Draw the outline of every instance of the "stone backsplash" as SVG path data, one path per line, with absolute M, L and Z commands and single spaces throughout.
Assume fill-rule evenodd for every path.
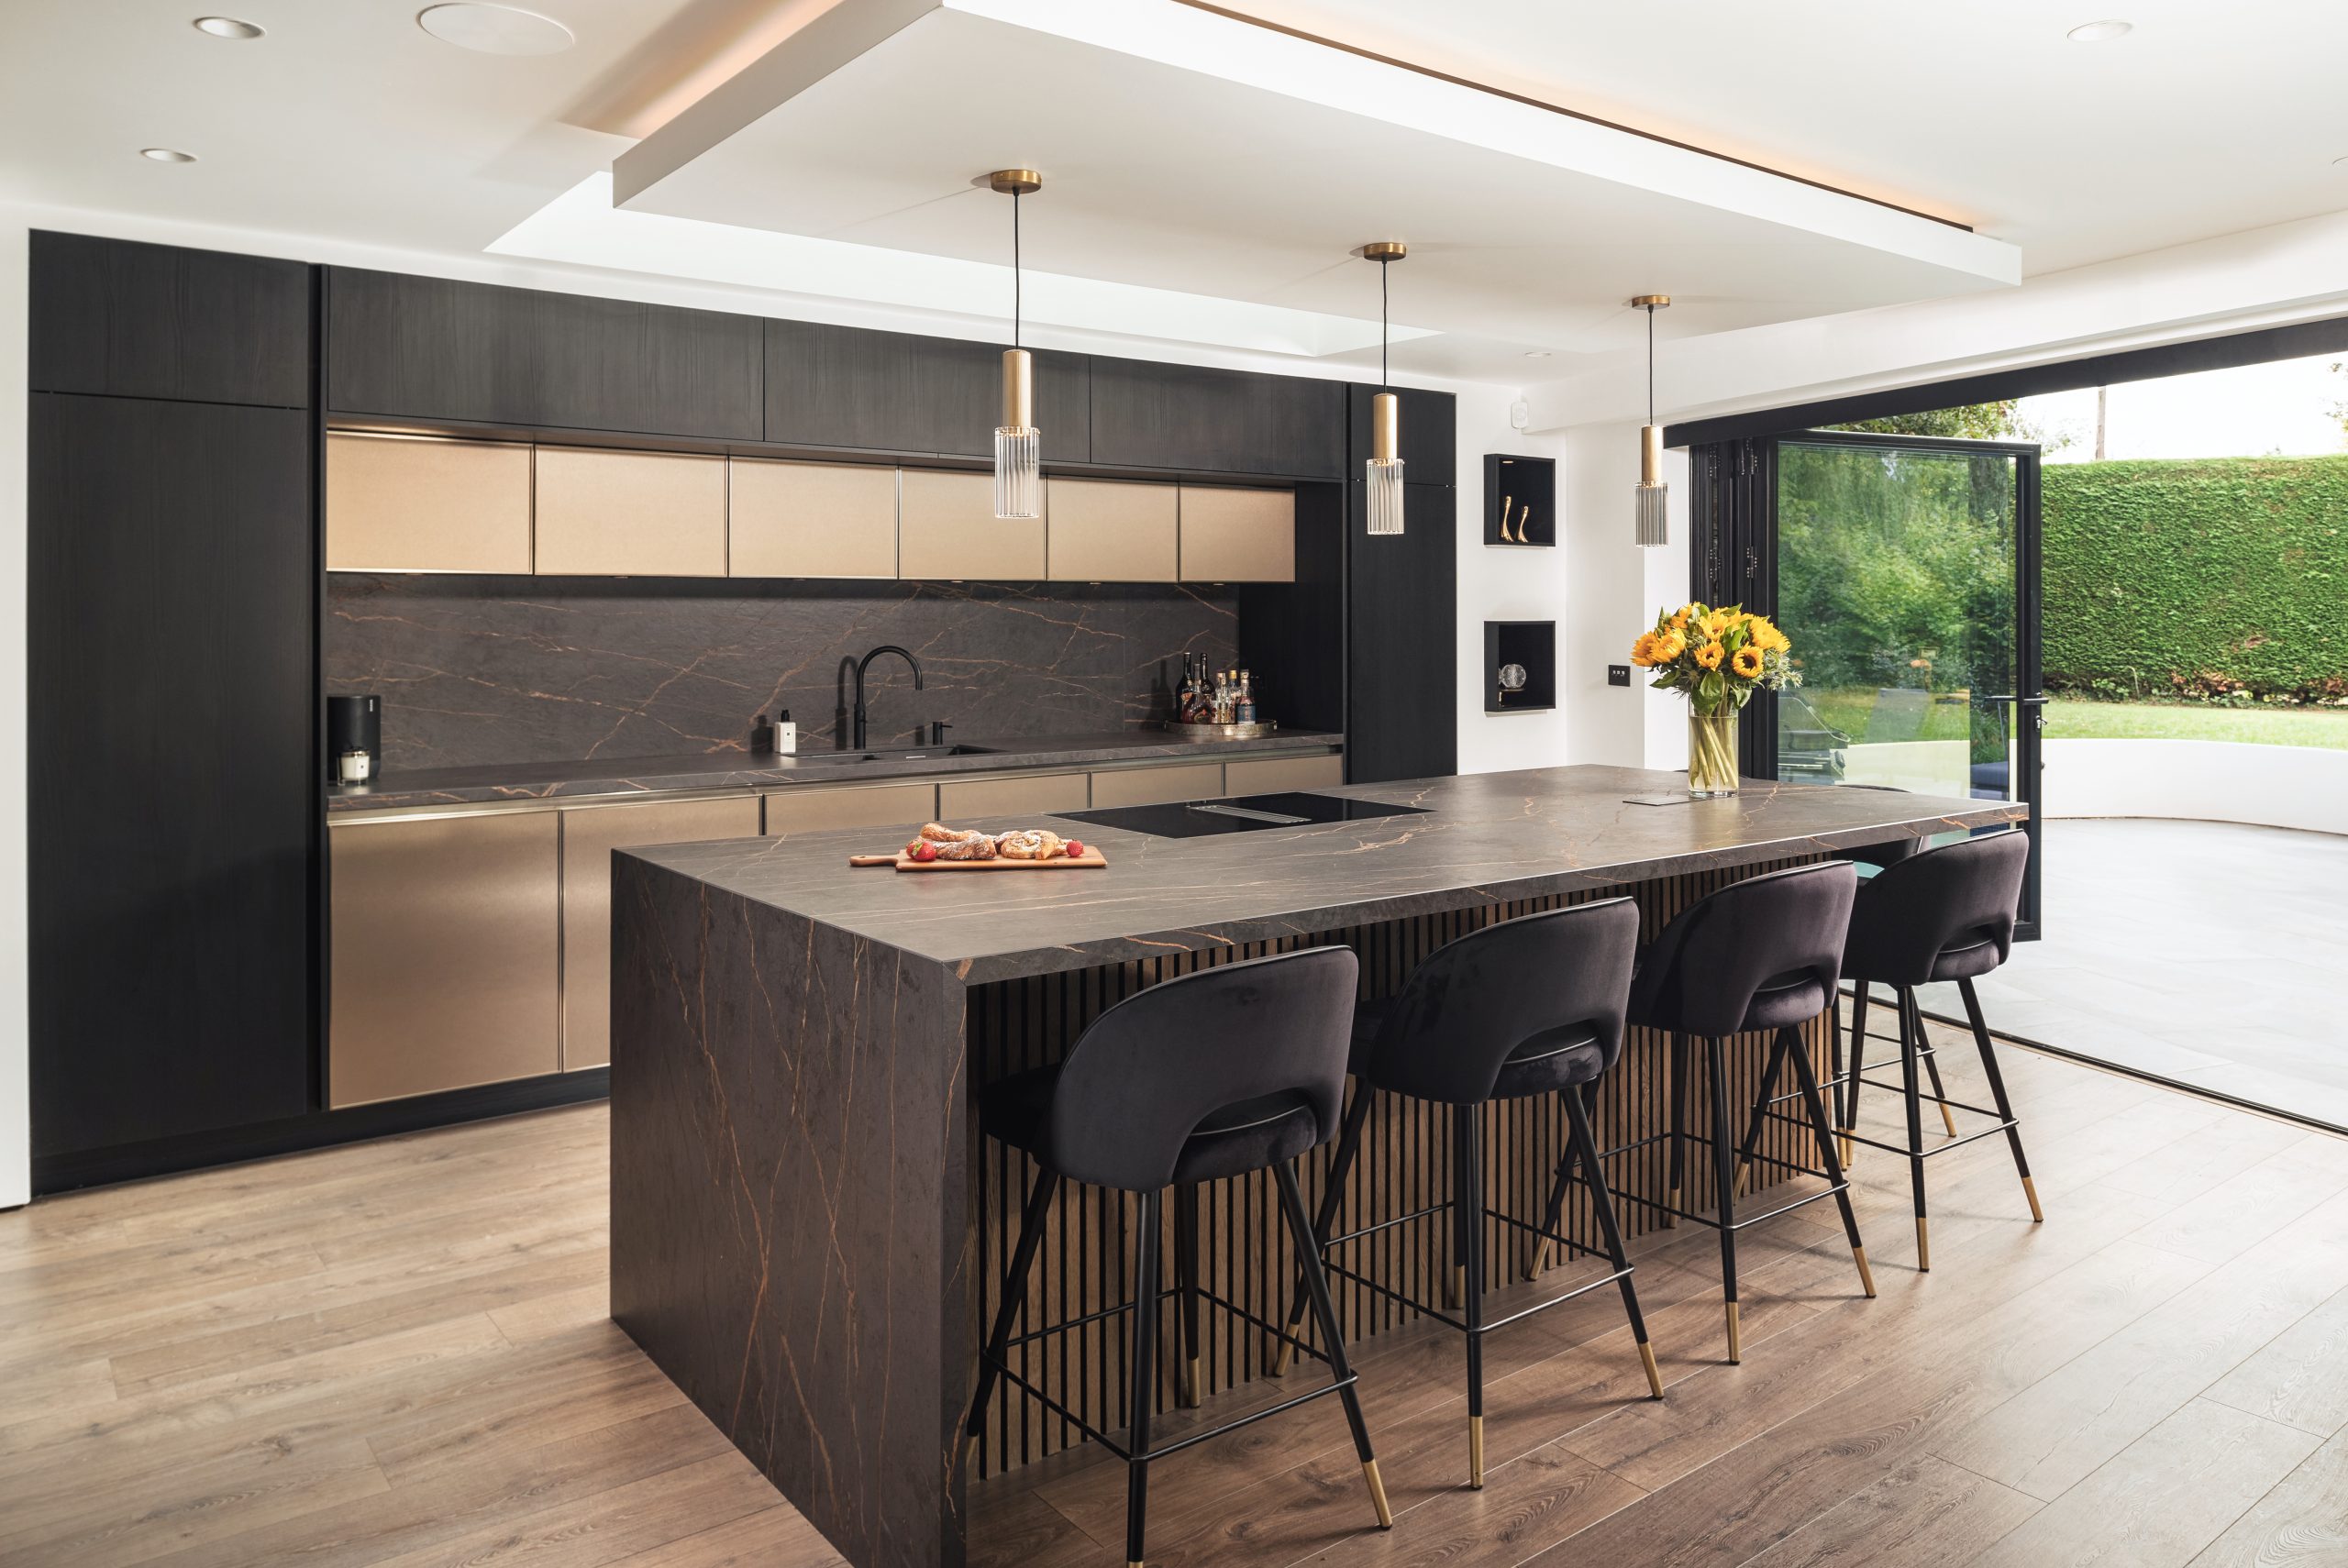
M 805 750 L 832 749 L 847 729 L 855 658 L 880 644 L 903 645 L 921 661 L 926 685 L 917 693 L 903 660 L 876 661 L 867 680 L 872 745 L 906 745 L 933 719 L 953 724 L 948 739 L 971 740 L 1117 731 L 1164 718 L 1186 651 L 1224 667 L 1235 657 L 1236 608 L 1232 597 L 1171 585 L 981 584 L 511 578 L 329 574 L 322 646 L 327 690 L 382 696 L 385 769 L 748 750 L 757 715 L 792 710 Z

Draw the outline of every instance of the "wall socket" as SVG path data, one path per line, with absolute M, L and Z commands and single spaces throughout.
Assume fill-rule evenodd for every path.
M 1631 668 L 1628 665 L 1611 664 L 1607 667 L 1608 684 L 1616 687 L 1628 687 L 1631 683 Z

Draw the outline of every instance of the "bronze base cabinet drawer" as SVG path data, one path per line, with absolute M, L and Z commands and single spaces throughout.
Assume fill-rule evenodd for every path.
M 1228 760 L 1224 765 L 1226 792 L 1233 797 L 1336 787 L 1345 781 L 1343 756 L 1334 754 L 1303 756 Z
M 550 810 L 336 824 L 329 832 L 332 920 L 328 1103 L 337 1108 L 552 1073 L 559 1069 L 559 909 L 558 816 Z

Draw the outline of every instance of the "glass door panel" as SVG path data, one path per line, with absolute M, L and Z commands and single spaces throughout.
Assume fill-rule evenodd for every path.
M 2038 682 L 2038 447 L 2030 445 L 1822 432 L 1779 438 L 1775 450 L 1776 618 L 1793 639 L 1803 685 L 1787 690 L 1776 703 L 1775 776 L 1784 780 L 1870 787 L 2030 805 L 2029 831 L 2037 841 L 2038 733 L 2043 700 Z M 2026 930 L 2035 934 L 2037 856 L 2034 853 L 2023 911 Z

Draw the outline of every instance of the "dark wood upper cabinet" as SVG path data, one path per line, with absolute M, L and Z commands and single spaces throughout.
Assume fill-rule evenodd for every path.
M 293 407 L 309 404 L 311 269 L 300 262 L 37 230 L 30 237 L 29 385 L 33 391 Z
M 1456 400 L 1454 393 L 1397 387 L 1401 402 L 1401 456 L 1404 463 L 1406 482 L 1449 485 L 1456 482 Z M 1348 389 L 1349 447 L 1356 466 L 1368 459 L 1372 448 L 1372 401 L 1379 389 L 1373 385 L 1354 385 Z M 1361 478 L 1358 472 L 1348 472 L 1348 479 Z
M 314 738 L 316 559 L 310 504 L 313 436 L 309 414 L 296 409 L 45 393 L 31 398 L 28 479 L 28 768 L 32 1145 L 37 1160 L 302 1115 L 311 1106 L 314 881 L 322 761 Z
M 761 435 L 761 317 L 430 278 L 333 267 L 327 282 L 327 405 L 331 412 L 503 425 L 753 440 Z
M 1406 482 L 1403 535 L 1369 537 L 1363 485 L 1347 484 L 1347 567 L 1346 777 L 1350 784 L 1445 776 L 1456 773 L 1457 702 L 1456 491 L 1451 486 Z
M 1202 472 L 1335 479 L 1342 476 L 1346 453 L 1343 382 L 1094 356 L 1091 360 L 1092 462 L 1098 465 Z
M 783 319 L 765 321 L 766 368 L 764 438 L 771 443 L 905 453 L 991 457 L 992 433 L 1001 420 L 1001 345 Z M 1039 351 L 1035 354 L 1036 420 L 1045 460 L 1080 463 L 1091 460 L 1091 441 L 1087 359 L 1082 355 Z

